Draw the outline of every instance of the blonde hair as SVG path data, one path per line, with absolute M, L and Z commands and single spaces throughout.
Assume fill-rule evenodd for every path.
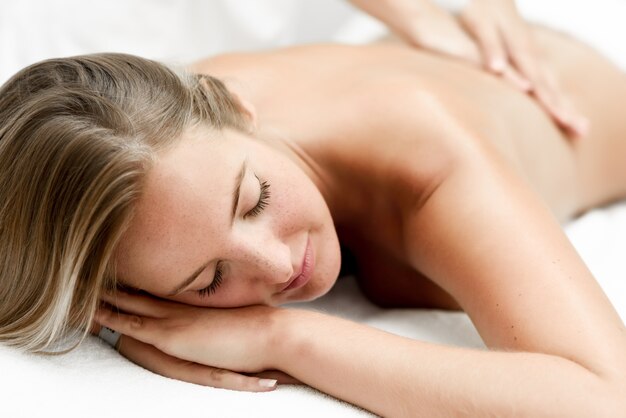
M 81 337 L 75 345 L 58 353 L 71 351 L 87 336 L 102 291 L 117 287 L 112 254 L 132 215 L 133 203 L 140 197 L 142 183 L 158 152 L 175 143 L 187 129 L 199 124 L 215 129 L 247 130 L 247 121 L 241 105 L 220 81 L 211 77 L 171 69 L 157 62 L 126 54 L 102 53 L 41 61 L 20 71 L 0 88 L 0 341 L 32 352 L 55 353 L 46 351 L 77 329 Z

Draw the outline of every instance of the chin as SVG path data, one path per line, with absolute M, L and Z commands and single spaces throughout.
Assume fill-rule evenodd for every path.
M 315 278 L 301 288 L 296 292 L 286 298 L 273 305 L 276 306 L 293 303 L 310 302 L 323 296 L 330 291 L 330 290 L 334 285 L 338 277 L 338 271 L 336 276 L 329 276 L 335 279 L 323 278 L 325 279 Z
M 323 278 L 318 278 L 317 280 L 313 280 L 302 288 L 302 294 L 296 296 L 298 302 L 309 302 L 319 298 L 327 294 L 332 288 L 335 284 L 338 278 L 339 272 L 338 268 L 337 271 L 330 274 Z
M 311 296 L 307 299 L 304 301 L 311 301 L 323 296 L 329 292 L 335 284 L 338 277 L 335 277 L 334 279 L 326 281 L 323 285 L 316 288 L 314 292 L 312 292 Z

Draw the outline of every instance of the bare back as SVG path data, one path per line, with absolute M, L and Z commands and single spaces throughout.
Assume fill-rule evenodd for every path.
M 354 116 L 362 120 L 374 100 L 381 106 L 402 106 L 403 97 L 394 93 L 405 91 L 407 97 L 417 90 L 427 91 L 440 97 L 452 113 L 468 127 L 491 141 L 529 180 L 562 221 L 586 209 L 621 197 L 626 191 L 626 173 L 616 155 L 624 155 L 626 148 L 621 142 L 626 128 L 626 120 L 620 113 L 620 105 L 626 101 L 626 77 L 613 64 L 590 48 L 563 35 L 544 29 L 536 28 L 536 36 L 546 63 L 556 69 L 559 81 L 580 111 L 590 119 L 592 128 L 588 136 L 578 141 L 570 141 L 556 127 L 532 98 L 518 92 L 502 81 L 484 72 L 453 60 L 390 43 L 382 43 L 359 47 L 324 45 L 298 47 L 266 53 L 224 55 L 196 63 L 191 69 L 225 78 L 229 86 L 239 91 L 255 105 L 259 114 L 259 126 L 270 124 L 298 143 L 319 142 L 330 136 L 336 139 L 338 133 L 349 132 L 346 126 L 354 122 Z M 379 138 L 363 138 L 359 141 L 381 142 Z

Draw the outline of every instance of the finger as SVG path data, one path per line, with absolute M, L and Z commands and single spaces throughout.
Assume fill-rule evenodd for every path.
M 131 337 L 125 336 L 119 347 L 120 353 L 133 362 L 160 375 L 200 385 L 233 390 L 256 392 L 265 392 L 274 390 L 277 386 L 276 379 L 253 376 L 248 376 L 231 371 L 182 360 L 164 353 L 153 346 L 142 342 Z
M 532 93 L 535 97 L 539 103 L 551 116 L 560 126 L 566 125 L 566 121 L 565 114 L 560 108 L 557 97 L 552 90 L 547 87 L 543 83 L 539 83 L 533 86 Z
M 530 34 L 525 30 L 519 28 L 515 30 L 509 30 L 502 33 L 503 41 L 504 46 L 509 59 L 524 78 L 525 77 L 533 86 L 539 77 L 538 66 L 535 51 Z
M 148 295 L 132 294 L 119 290 L 112 293 L 105 292 L 101 295 L 101 299 L 111 305 L 119 308 L 124 311 L 138 315 L 159 318 L 165 318 L 177 304 L 176 302 L 170 302 L 155 298 Z
M 533 88 L 533 95 L 538 98 L 539 101 L 545 103 L 546 107 L 553 115 L 560 125 L 566 127 L 573 118 L 574 111 L 573 107 L 565 97 L 564 95 L 559 92 L 558 83 L 551 73 L 544 68 L 539 68 L 536 84 Z
M 545 85 L 539 84 L 537 90 L 547 89 L 547 94 L 552 95 L 558 108 L 559 114 L 565 128 L 572 134 L 577 137 L 582 137 L 588 134 L 589 126 L 589 122 L 587 118 L 578 111 L 572 102 L 563 92 L 556 79 L 553 72 L 544 70 L 539 72 L 542 74 L 541 80 L 545 80 Z
M 588 135 L 590 130 L 590 123 L 589 119 L 575 112 L 573 118 L 573 122 L 572 120 L 571 125 L 574 131 L 572 132 L 574 136 L 578 138 L 582 138 Z
M 114 312 L 110 309 L 105 307 L 99 307 L 95 314 L 94 320 L 100 324 L 105 326 L 124 335 L 127 335 L 146 343 L 156 346 L 163 342 L 161 332 L 157 325 L 156 320 L 152 318 L 118 312 Z
M 460 57 L 472 64 L 478 66 L 482 66 L 482 57 L 479 48 L 471 37 L 465 35 L 462 50 L 459 54 Z
M 588 133 L 589 125 L 587 120 L 577 112 L 568 100 L 563 95 L 558 93 L 557 83 L 549 74 L 542 70 L 537 72 L 535 83 L 531 85 L 519 74 L 515 68 L 507 66 L 502 76 L 515 87 L 524 92 L 532 94 L 536 99 L 539 105 L 547 112 L 550 117 L 557 125 L 561 129 L 570 137 L 583 137 Z
M 581 129 L 584 129 L 582 122 L 577 121 L 572 110 L 568 110 L 564 100 L 557 92 L 556 82 L 543 68 L 538 65 L 531 37 L 529 32 L 523 29 L 519 29 L 508 32 L 505 36 L 506 44 L 511 58 L 516 68 L 531 82 L 531 92 L 535 97 L 539 103 L 559 127 L 565 131 L 569 136 L 577 136 L 583 133 Z
M 534 94 L 540 102 L 545 103 L 544 107 L 550 114 L 560 128 L 563 129 L 568 136 L 579 138 L 583 137 L 588 134 L 589 124 L 587 119 L 581 116 L 575 111 L 571 105 L 564 101 L 552 98 L 553 99 L 547 99 L 546 97 L 554 93 L 545 93 L 543 89 L 538 88 Z
M 97 323 L 94 320 L 91 324 L 89 332 L 93 335 L 98 336 L 101 329 L 101 326 Z
M 532 87 L 528 80 L 521 76 L 518 71 L 514 68 L 507 64 L 506 64 L 501 76 L 514 87 L 524 93 L 530 92 Z
M 286 384 L 299 385 L 303 385 L 302 382 L 287 374 L 279 370 L 268 370 L 261 372 L 252 374 L 251 376 L 255 376 L 260 378 L 271 379 L 277 380 L 278 384 Z
M 487 26 L 482 21 L 477 21 L 468 15 L 463 21 L 464 26 L 468 32 L 475 38 L 481 51 L 484 65 L 488 70 L 500 75 L 506 68 L 508 58 L 500 35 L 496 26 Z
M 564 130 L 567 135 L 574 138 L 579 138 L 585 136 L 588 131 L 588 123 L 586 119 L 578 114 L 568 102 L 558 97 L 555 92 L 541 85 L 533 88 L 533 94 L 537 99 L 539 103 L 548 113 L 559 127 Z

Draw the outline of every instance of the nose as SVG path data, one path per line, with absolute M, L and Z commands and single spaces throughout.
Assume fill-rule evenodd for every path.
M 247 240 L 246 244 L 240 247 L 240 258 L 249 271 L 250 275 L 271 284 L 277 284 L 286 283 L 293 276 L 294 272 L 292 261 L 292 251 L 288 244 L 273 236 L 265 235 L 257 235 L 255 239 Z

